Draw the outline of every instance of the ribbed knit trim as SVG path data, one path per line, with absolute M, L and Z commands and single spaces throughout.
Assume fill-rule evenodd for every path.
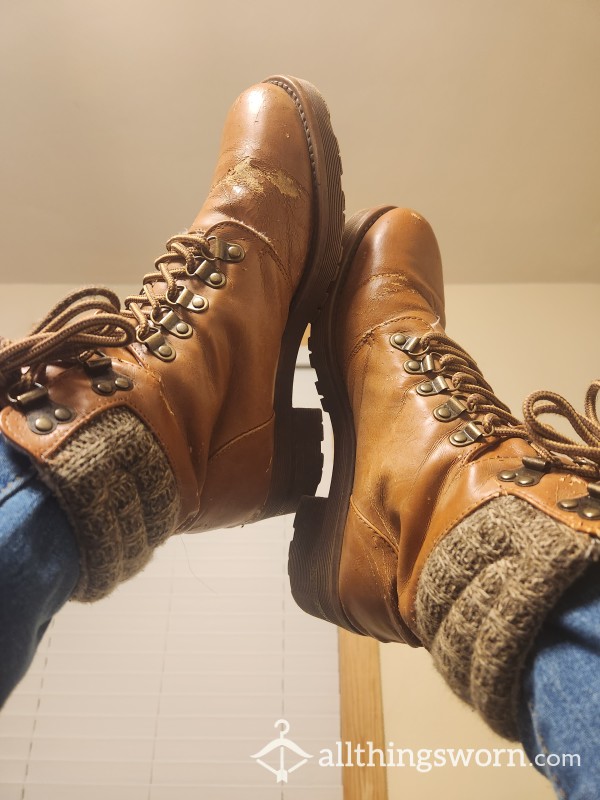
M 179 498 L 174 476 L 163 450 L 154 436 L 139 418 L 128 409 L 118 408 L 106 411 L 67 440 L 64 446 L 50 460 L 40 467 L 41 476 L 54 492 L 72 523 L 80 550 L 80 578 L 72 599 L 87 601 L 97 600 L 106 595 L 119 583 L 139 572 L 148 562 L 155 548 L 169 537 L 174 530 Z
M 463 520 L 434 548 L 420 579 L 416 602 L 418 634 L 432 655 L 436 667 L 456 694 L 477 710 L 492 729 L 508 739 L 518 740 L 517 713 L 523 664 L 546 615 L 569 585 L 582 574 L 590 562 L 600 560 L 600 541 L 571 529 L 547 516 L 523 500 L 513 497 L 503 497 L 492 500 Z

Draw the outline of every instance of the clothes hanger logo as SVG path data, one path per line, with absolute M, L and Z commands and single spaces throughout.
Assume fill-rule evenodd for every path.
M 279 737 L 273 740 L 257 753 L 251 756 L 264 768 L 271 772 L 276 778 L 276 783 L 287 783 L 290 774 L 305 764 L 313 756 L 305 752 L 296 744 L 286 737 L 290 729 L 290 725 L 287 720 L 281 719 L 275 723 L 274 728 L 280 728 Z M 275 751 L 278 751 L 278 759 L 277 766 L 272 766 L 263 759 Z M 286 760 L 289 761 L 292 755 L 300 758 L 291 766 L 286 766 Z

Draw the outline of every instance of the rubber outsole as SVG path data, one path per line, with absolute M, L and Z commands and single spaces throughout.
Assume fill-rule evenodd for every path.
M 338 143 L 331 125 L 328 108 L 318 90 L 308 82 L 288 76 L 272 76 L 264 81 L 283 88 L 295 103 L 306 133 L 308 150 L 312 168 L 315 209 L 313 220 L 313 233 L 304 274 L 291 302 L 288 320 L 283 334 L 274 394 L 275 432 L 271 487 L 267 500 L 259 519 L 295 512 L 303 495 L 314 495 L 321 479 L 323 462 L 321 443 L 323 438 L 322 417 L 319 409 L 292 408 L 293 382 L 297 356 L 306 327 L 324 303 L 329 289 L 337 275 L 341 258 L 344 223 L 344 197 L 341 185 L 342 167 Z
M 378 219 L 394 207 L 382 206 L 353 215 L 346 227 L 343 239 L 343 255 L 338 279 L 321 312 L 312 322 L 309 343 L 310 361 L 317 374 L 317 389 L 321 397 L 323 409 L 330 414 L 334 438 L 334 461 L 331 483 L 328 497 L 306 497 L 302 499 L 294 523 L 294 536 L 290 546 L 288 569 L 292 593 L 297 604 L 308 613 L 354 632 L 358 632 L 346 615 L 339 594 L 339 572 L 344 533 L 354 478 L 356 445 L 354 421 L 343 375 L 335 353 L 335 335 L 337 302 L 350 270 L 356 251 L 367 232 Z

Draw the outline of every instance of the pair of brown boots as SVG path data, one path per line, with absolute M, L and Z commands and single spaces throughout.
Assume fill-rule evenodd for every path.
M 448 683 L 500 733 L 515 739 L 519 673 L 535 632 L 561 593 L 600 553 L 600 503 L 595 386 L 591 387 L 585 417 L 547 394 L 530 397 L 522 424 L 496 396 L 471 357 L 444 333 L 444 295 L 439 247 L 429 224 L 416 213 L 386 206 L 359 213 L 344 227 L 341 164 L 326 105 L 314 86 L 295 78 L 275 76 L 243 92 L 228 114 L 211 192 L 188 232 L 173 237 L 138 295 L 120 302 L 109 290 L 86 289 L 66 297 L 25 340 L 0 343 L 0 431 L 32 458 L 73 523 L 81 554 L 81 576 L 74 598 L 94 601 L 145 566 L 154 548 L 173 534 L 238 525 L 298 510 L 288 566 L 294 597 L 306 611 L 355 632 L 429 648 Z M 310 344 L 324 409 L 331 414 L 336 455 L 329 498 L 313 498 L 321 477 L 321 412 L 291 407 L 296 354 L 308 322 L 313 326 Z M 539 422 L 539 412 L 565 412 L 588 445 L 576 445 Z

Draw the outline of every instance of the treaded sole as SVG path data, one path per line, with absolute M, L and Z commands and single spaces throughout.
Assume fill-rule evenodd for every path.
M 288 320 L 283 334 L 274 394 L 275 430 L 272 481 L 266 504 L 259 519 L 295 512 L 303 495 L 314 495 L 321 479 L 323 460 L 321 442 L 323 437 L 321 412 L 317 409 L 293 409 L 292 404 L 293 381 L 298 350 L 306 327 L 324 303 L 329 289 L 337 274 L 341 257 L 344 222 L 344 197 L 341 185 L 342 168 L 338 144 L 331 125 L 328 108 L 318 90 L 308 82 L 288 76 L 272 76 L 264 81 L 283 88 L 294 101 L 305 129 L 313 177 L 313 190 L 316 205 L 312 238 L 304 274 L 291 302 Z
M 394 207 L 384 206 L 355 214 L 346 226 L 343 242 L 343 255 L 339 277 L 322 311 L 312 324 L 309 346 L 311 364 L 317 373 L 317 389 L 322 399 L 322 408 L 330 414 L 334 437 L 334 462 L 329 497 L 305 497 L 301 502 L 294 523 L 294 535 L 290 548 L 288 568 L 292 593 L 299 606 L 312 615 L 324 619 L 349 630 L 357 632 L 345 613 L 339 595 L 339 571 L 344 532 L 354 477 L 356 445 L 354 421 L 343 376 L 335 355 L 335 337 L 336 305 L 357 250 L 366 233 L 378 219 Z

